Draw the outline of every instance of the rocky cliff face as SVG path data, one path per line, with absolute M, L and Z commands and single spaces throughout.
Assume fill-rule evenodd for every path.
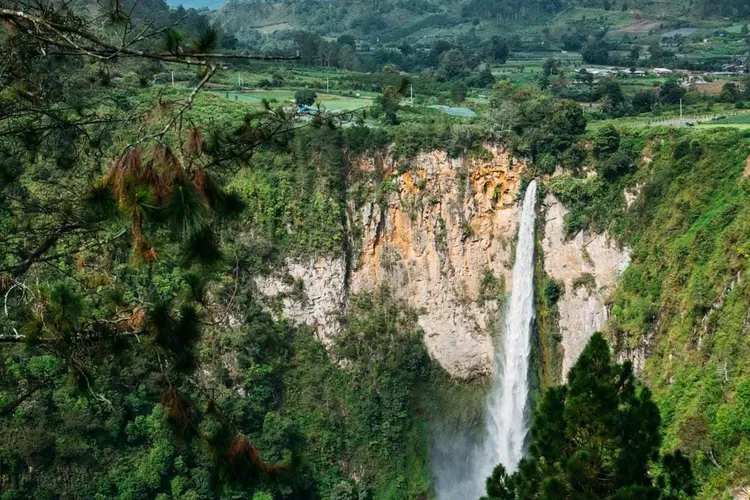
M 564 293 L 558 301 L 559 324 L 564 352 L 562 369 L 564 377 L 575 362 L 593 333 L 602 330 L 609 316 L 609 312 L 606 303 L 608 297 L 614 290 L 618 277 L 630 262 L 628 250 L 619 248 L 606 234 L 594 234 L 580 231 L 574 238 L 566 241 L 564 231 L 564 217 L 568 210 L 552 195 L 547 195 L 544 201 L 546 212 L 544 235 L 542 242 L 545 272 L 553 279 L 564 284 Z
M 280 301 L 283 314 L 293 320 L 315 326 L 322 341 L 327 344 L 338 329 L 337 316 L 345 311 L 347 294 L 369 291 L 381 285 L 388 286 L 396 296 L 420 312 L 419 322 L 425 333 L 425 343 L 431 355 L 453 376 L 466 379 L 488 376 L 492 370 L 492 335 L 500 304 L 497 296 L 487 296 L 487 283 L 504 282 L 509 288 L 512 263 L 512 247 L 517 221 L 516 197 L 520 188 L 520 174 L 526 166 L 501 149 L 489 148 L 489 155 L 482 159 L 451 159 L 442 150 L 421 154 L 410 162 L 410 169 L 398 173 L 396 160 L 386 158 L 376 166 L 372 159 L 360 159 L 359 169 L 382 168 L 387 179 L 395 187 L 384 203 L 368 202 L 360 207 L 351 207 L 350 222 L 362 229 L 361 251 L 352 257 L 352 266 L 347 277 L 344 258 L 287 262 L 287 268 L 276 275 L 257 280 L 261 292 Z M 295 293 L 295 289 L 302 289 L 304 294 Z
M 351 246 L 358 249 L 348 265 L 344 257 L 289 261 L 272 276 L 257 279 L 258 288 L 268 299 L 268 305 L 297 323 L 313 326 L 323 344 L 329 344 L 340 328 L 338 318 L 346 311 L 348 295 L 366 292 L 385 284 L 394 294 L 418 312 L 426 346 L 432 357 L 456 378 L 471 379 L 489 376 L 493 368 L 492 335 L 496 332 L 502 297 L 496 295 L 499 282 L 509 291 L 518 213 L 516 200 L 520 189 L 520 175 L 527 166 L 502 149 L 490 147 L 484 159 L 450 159 L 443 150 L 424 153 L 410 160 L 408 170 L 391 158 L 358 160 L 358 168 L 369 171 L 379 168 L 392 187 L 384 202 L 369 201 L 360 206 L 350 205 L 349 224 L 360 229 L 361 240 Z M 546 214 L 543 244 L 546 274 L 565 285 L 565 292 L 558 303 L 564 352 L 563 373 L 567 373 L 592 334 L 603 327 L 608 318 L 606 300 L 629 261 L 627 250 L 619 249 L 607 235 L 581 233 L 567 242 L 564 237 L 563 220 L 566 210 L 558 200 L 549 194 L 544 201 Z
M 364 232 L 361 255 L 351 281 L 351 292 L 365 291 L 384 283 L 391 287 L 396 295 L 421 312 L 419 322 L 425 333 L 425 342 L 431 355 L 453 375 L 462 378 L 482 377 L 491 374 L 493 354 L 491 333 L 500 306 L 496 297 L 481 300 L 488 273 L 509 285 L 512 262 L 512 242 L 516 232 L 517 216 L 516 197 L 520 188 L 520 173 L 525 166 L 504 151 L 493 148 L 491 160 L 450 160 L 444 152 L 423 153 L 412 162 L 412 169 L 396 178 L 398 188 L 385 206 L 369 202 L 357 215 Z
M 278 310 L 286 317 L 296 324 L 305 324 L 313 327 L 319 339 L 327 346 L 339 330 L 339 318 L 345 311 L 347 293 L 345 258 L 319 258 L 311 260 L 287 260 L 284 269 L 278 269 L 273 275 L 256 278 L 256 285 L 261 293 L 267 298 L 266 302 L 270 310 Z

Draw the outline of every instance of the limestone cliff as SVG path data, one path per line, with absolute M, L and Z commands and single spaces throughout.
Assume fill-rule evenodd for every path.
M 601 331 L 608 319 L 609 313 L 606 303 L 609 295 L 613 292 L 619 276 L 629 264 L 630 260 L 628 250 L 619 248 L 615 242 L 605 234 L 595 234 L 582 231 L 570 240 L 565 240 L 564 225 L 564 217 L 568 210 L 551 194 L 544 199 L 546 214 L 542 244 L 545 272 L 553 279 L 564 284 L 564 293 L 558 301 L 560 332 L 562 336 L 562 346 L 564 351 L 562 369 L 564 377 L 575 362 L 593 333 Z
M 492 148 L 490 160 L 452 160 L 440 151 L 422 154 L 412 162 L 412 169 L 396 177 L 397 190 L 383 207 L 371 201 L 357 215 L 364 231 L 361 255 L 351 281 L 351 292 L 366 291 L 383 283 L 390 286 L 396 295 L 421 312 L 419 323 L 425 332 L 425 342 L 431 355 L 456 377 L 465 378 L 490 375 L 492 368 L 492 343 L 490 327 L 500 304 L 494 299 L 480 301 L 483 283 L 488 272 L 509 284 L 512 261 L 512 241 L 516 233 L 517 215 L 516 197 L 520 187 L 520 171 L 526 166 L 502 150 Z
M 279 308 L 283 315 L 296 324 L 306 324 L 313 327 L 318 337 L 324 344 L 328 344 L 339 329 L 338 317 L 345 311 L 346 301 L 346 267 L 344 258 L 319 258 L 308 260 L 287 260 L 285 268 L 277 270 L 273 275 L 256 278 L 256 285 L 261 293 L 266 297 L 270 309 Z
M 369 291 L 381 285 L 387 285 L 396 296 L 419 311 L 428 351 L 452 376 L 467 379 L 488 376 L 492 370 L 492 326 L 499 309 L 498 297 L 487 297 L 484 289 L 489 275 L 509 285 L 513 245 L 517 221 L 516 197 L 520 188 L 520 174 L 526 166 L 502 149 L 489 147 L 481 159 L 451 159 L 443 150 L 424 153 L 410 160 L 408 170 L 401 167 L 404 163 L 388 157 L 376 162 L 371 158 L 360 158 L 357 164 L 363 170 L 381 169 L 393 188 L 383 202 L 369 201 L 360 206 L 350 205 L 349 225 L 361 228 L 362 239 L 351 246 L 362 250 L 351 256 L 351 268 L 347 270 L 344 258 L 287 262 L 287 268 L 270 277 L 259 279 L 257 283 L 261 292 L 280 301 L 283 314 L 295 321 L 315 326 L 322 341 L 327 344 L 338 329 L 337 316 L 345 310 L 348 294 Z M 301 288 L 304 294 L 294 293 Z

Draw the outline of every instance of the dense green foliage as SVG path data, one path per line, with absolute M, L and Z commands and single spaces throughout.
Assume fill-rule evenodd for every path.
M 310 334 L 273 321 L 247 296 L 237 302 L 246 313 L 239 326 L 203 338 L 199 358 L 203 373 L 181 392 L 161 394 L 158 366 L 152 366 L 149 358 L 132 358 L 132 348 L 123 344 L 119 357 L 87 371 L 83 380 L 76 381 L 58 357 L 34 350 L 5 352 L 3 359 L 3 410 L 13 411 L 7 392 L 16 381 L 29 380 L 45 386 L 6 418 L 0 439 L 3 470 L 2 488 L 8 498 L 32 496 L 146 498 L 203 498 L 266 491 L 278 498 L 329 498 L 355 470 L 360 477 L 361 498 L 404 498 L 428 491 L 429 473 L 423 458 L 427 441 L 418 406 L 444 376 L 433 368 L 422 344 L 413 313 L 396 305 L 384 291 L 355 299 L 335 359 L 346 359 L 347 369 L 337 366 Z M 251 474 L 244 463 L 224 458 L 235 451 L 230 429 L 237 429 L 255 443 L 263 466 Z
M 248 206 L 243 218 L 251 227 L 257 230 L 256 237 L 265 240 L 270 248 L 284 256 L 289 252 L 294 255 L 307 252 L 338 253 L 343 252 L 345 240 L 344 227 L 346 187 L 344 182 L 349 168 L 348 162 L 343 150 L 345 143 L 341 132 L 326 128 L 301 130 L 287 146 L 260 151 L 254 158 L 253 169 L 240 172 L 229 185 L 247 201 Z
M 306 89 L 296 91 L 295 96 L 295 103 L 298 105 L 303 105 L 310 106 L 314 104 L 316 99 L 317 99 L 317 95 L 314 91 Z
M 334 347 L 335 357 L 350 364 L 345 370 L 332 366 L 322 371 L 317 360 L 325 356 L 323 348 L 310 339 L 311 352 L 317 352 L 316 358 L 298 366 L 289 373 L 288 412 L 296 414 L 311 444 L 310 457 L 313 469 L 323 478 L 335 478 L 334 471 L 340 470 L 342 480 L 354 473 L 361 476 L 360 485 L 371 485 L 377 498 L 416 498 L 429 492 L 430 482 L 427 454 L 427 421 L 423 419 L 424 407 L 435 394 L 431 392 L 445 380 L 444 374 L 432 365 L 421 339 L 421 331 L 416 326 L 416 314 L 388 299 L 387 291 L 381 290 L 374 294 L 355 298 L 352 313 L 345 321 L 346 328 Z M 333 461 L 341 465 L 332 468 Z
M 658 136 L 650 143 L 653 156 L 649 175 L 642 171 L 643 193 L 639 208 L 630 216 L 623 235 L 634 251 L 633 263 L 623 276 L 622 285 L 613 301 L 612 336 L 626 349 L 648 341 L 651 359 L 644 370 L 659 402 L 667 431 L 666 444 L 681 448 L 695 460 L 697 474 L 707 492 L 750 480 L 748 468 L 747 407 L 743 397 L 748 374 L 745 367 L 747 358 L 746 323 L 748 297 L 743 275 L 747 272 L 748 225 L 747 182 L 742 176 L 750 150 L 747 137 L 727 131 L 690 135 L 660 145 Z M 681 363 L 671 361 L 676 353 Z
M 89 67 L 87 54 L 74 53 L 52 61 L 22 30 L 2 33 L 6 68 L 0 98 L 2 117 L 0 208 L 3 242 L 0 252 L 0 289 L 4 305 L 0 321 L 0 489 L 4 498 L 377 498 L 425 495 L 429 489 L 427 415 L 419 408 L 447 380 L 427 356 L 413 312 L 390 299 L 387 292 L 351 298 L 340 341 L 329 355 L 312 333 L 271 318 L 276 305 L 262 302 L 254 283 L 281 259 L 302 254 L 345 255 L 349 239 L 345 213 L 350 154 L 383 145 L 382 134 L 362 127 L 336 129 L 327 115 L 318 113 L 308 124 L 293 125 L 284 109 L 243 110 L 197 91 L 216 68 L 200 60 L 193 93 L 179 88 L 152 90 L 142 78 L 111 78 L 109 71 L 138 72 L 138 65 Z M 187 38 L 169 31 L 165 51 L 137 40 L 131 43 L 153 60 L 183 63 L 179 47 Z M 37 25 L 56 22 L 54 33 L 78 21 L 74 13 L 31 7 L 27 11 L 40 16 Z M 193 51 L 211 51 L 218 34 L 202 31 L 193 43 Z M 109 37 L 93 50 L 108 51 Z M 25 23 L 25 18 L 9 14 L 11 22 Z M 73 33 L 54 42 L 66 46 Z M 40 75 L 30 88 L 29 74 Z

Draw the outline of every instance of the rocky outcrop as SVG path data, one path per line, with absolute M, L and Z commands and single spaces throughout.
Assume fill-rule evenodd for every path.
M 380 168 L 394 188 L 384 202 L 369 201 L 358 207 L 350 206 L 350 224 L 362 229 L 362 241 L 352 246 L 362 250 L 352 256 L 348 277 L 344 258 L 287 262 L 287 269 L 257 281 L 259 290 L 274 301 L 284 315 L 297 322 L 315 326 L 322 341 L 327 344 L 339 329 L 337 316 L 345 310 L 347 294 L 370 291 L 381 285 L 388 286 L 397 297 L 419 312 L 419 322 L 429 354 L 454 376 L 463 380 L 491 375 L 493 354 L 492 339 L 493 325 L 500 307 L 498 297 L 484 297 L 488 274 L 510 286 L 513 241 L 517 223 L 516 197 L 520 188 L 520 173 L 526 167 L 501 148 L 488 148 L 484 159 L 451 159 L 442 150 L 424 153 L 411 160 L 409 169 L 399 168 L 395 159 L 386 158 L 376 164 L 373 159 L 361 158 L 358 167 L 365 170 Z
M 728 490 L 728 494 L 735 500 L 750 500 L 750 485 L 738 488 L 735 488 Z
M 526 166 L 501 149 L 489 149 L 490 157 L 482 160 L 450 159 L 442 150 L 422 154 L 411 160 L 409 168 L 398 167 L 395 159 L 360 159 L 358 167 L 364 170 L 381 169 L 392 188 L 384 202 L 369 201 L 360 206 L 350 205 L 349 225 L 360 228 L 361 240 L 352 247 L 359 249 L 347 265 L 345 257 L 287 261 L 285 268 L 256 281 L 259 291 L 268 298 L 268 307 L 297 323 L 313 326 L 322 342 L 328 345 L 340 329 L 339 318 L 346 310 L 348 294 L 367 292 L 385 284 L 395 296 L 418 311 L 427 351 L 452 375 L 463 380 L 490 376 L 493 366 L 493 342 L 501 300 L 484 292 L 488 275 L 505 284 L 509 291 L 518 211 L 516 200 L 520 187 L 520 174 Z M 548 194 L 544 202 L 545 219 L 542 244 L 546 274 L 564 285 L 565 292 L 558 301 L 559 321 L 563 351 L 563 375 L 569 370 L 594 332 L 602 330 L 608 318 L 607 299 L 630 260 L 627 249 L 621 249 L 608 235 L 581 232 L 569 240 L 564 237 L 564 217 L 568 210 L 553 196 Z
M 365 291 L 382 284 L 390 286 L 396 295 L 421 312 L 419 322 L 425 333 L 425 342 L 431 355 L 455 377 L 472 378 L 491 375 L 493 351 L 490 327 L 498 312 L 498 300 L 479 301 L 487 272 L 509 284 L 512 259 L 512 242 L 515 235 L 518 215 L 516 199 L 520 186 L 520 171 L 526 166 L 502 150 L 492 148 L 490 160 L 451 160 L 442 150 L 423 154 L 412 161 L 412 168 L 395 179 L 398 188 L 385 205 L 369 203 L 358 213 L 358 222 L 364 229 L 361 255 L 351 281 L 351 292 Z
M 288 318 L 297 324 L 306 324 L 313 327 L 319 339 L 327 345 L 339 329 L 339 318 L 345 309 L 346 289 L 346 270 L 344 258 L 320 258 L 313 260 L 287 260 L 284 268 L 277 270 L 273 275 L 256 278 L 256 285 L 260 293 L 266 297 L 268 308 L 272 310 L 280 310 Z
M 552 195 L 547 195 L 544 201 L 546 212 L 546 217 L 542 245 L 544 253 L 544 269 L 551 278 L 564 284 L 565 291 L 558 301 L 559 323 L 564 352 L 562 369 L 564 377 L 575 362 L 593 333 L 601 330 L 608 319 L 607 297 L 613 292 L 619 276 L 629 264 L 630 260 L 628 250 L 619 248 L 615 242 L 605 234 L 595 234 L 582 231 L 570 240 L 566 240 L 564 229 L 564 217 L 568 210 Z

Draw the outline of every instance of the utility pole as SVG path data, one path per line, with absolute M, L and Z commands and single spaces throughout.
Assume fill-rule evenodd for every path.
M 683 118 L 683 100 L 681 97 L 680 102 L 680 119 L 682 122 Z
M 414 84 L 410 85 L 410 97 L 412 107 L 414 104 L 413 89 L 413 85 Z
M 327 76 L 326 83 L 326 93 L 329 93 L 329 79 Z
M 175 86 L 174 77 L 174 72 L 172 69 L 171 74 L 171 82 L 173 88 Z

